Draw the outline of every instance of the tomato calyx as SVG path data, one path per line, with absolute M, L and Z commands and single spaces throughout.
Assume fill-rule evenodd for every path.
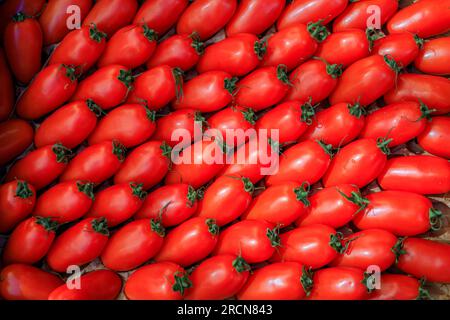
M 313 57 L 313 59 L 321 61 L 326 64 L 326 71 L 329 76 L 334 79 L 336 79 L 342 75 L 343 71 L 343 65 L 341 64 L 330 64 L 324 59 L 320 57 Z
M 150 222 L 151 230 L 157 234 L 161 237 L 165 237 L 165 229 L 162 224 L 161 221 L 161 219 L 150 219 Z
M 301 121 L 306 123 L 307 125 L 311 125 L 313 121 L 312 119 L 315 115 L 315 108 L 319 105 L 312 105 L 312 97 L 310 97 L 308 101 L 304 103 L 300 106 L 301 112 Z
M 391 153 L 389 148 L 388 146 L 393 140 L 392 138 L 388 139 L 382 138 L 378 138 L 377 141 L 377 146 L 385 155 L 389 155 Z
M 289 79 L 288 74 L 288 70 L 286 65 L 281 64 L 277 66 L 277 78 L 282 82 L 287 85 L 292 86 L 292 84 Z
M 322 42 L 328 37 L 330 33 L 326 27 L 322 25 L 323 19 L 314 23 L 312 22 L 308 23 L 307 28 L 307 30 L 313 39 L 314 38 L 318 43 Z
M 112 142 L 113 148 L 113 154 L 116 155 L 119 160 L 120 161 L 122 162 L 125 158 L 126 153 L 126 149 L 124 145 L 119 142 L 115 140 Z
M 443 225 L 443 219 L 444 217 L 441 211 L 433 208 L 430 208 L 429 211 L 429 220 L 432 232 L 433 231 L 437 231 L 441 229 Z
M 194 32 L 188 37 L 192 39 L 191 47 L 195 49 L 195 50 L 199 56 L 203 55 L 205 50 L 205 46 L 203 42 L 201 42 L 200 38 L 197 32 Z
M 297 201 L 301 201 L 306 207 L 310 206 L 310 202 L 308 199 L 308 197 L 310 189 L 310 184 L 307 182 L 303 182 L 300 187 L 294 189 L 294 194 L 295 192 Z
M 312 270 L 312 268 L 307 269 L 304 265 L 302 268 L 302 274 L 300 280 L 302 286 L 304 291 L 305 291 L 306 296 L 308 296 L 310 295 L 314 285 L 313 279 L 314 273 Z
M 353 214 L 355 215 L 359 213 L 361 211 L 365 209 L 370 202 L 368 199 L 363 197 L 359 191 L 358 192 L 354 191 L 351 192 L 350 196 L 348 196 L 340 190 L 336 188 L 337 191 L 347 200 L 353 203 L 359 207 L 357 211 Z
M 281 225 L 277 225 L 274 229 L 267 228 L 266 235 L 270 242 L 272 247 L 276 248 L 281 246 L 281 240 L 279 236 L 280 226 Z
M 250 271 L 251 271 L 251 266 L 240 256 L 238 256 L 232 263 L 233 268 L 239 273 Z
M 189 184 L 188 188 L 187 201 L 187 206 L 191 208 L 195 203 L 198 200 L 196 199 L 200 199 L 203 197 L 203 192 L 199 190 L 197 191 L 191 186 Z M 201 198 L 199 198 L 200 196 Z
M 275 140 L 271 138 L 268 138 L 268 143 L 274 153 L 275 151 L 277 154 L 281 154 L 282 150 L 281 146 L 279 142 L 280 141 Z
M 395 263 L 397 264 L 401 255 L 403 255 L 407 253 L 405 249 L 404 251 L 403 245 L 404 247 L 404 242 L 406 239 L 406 237 L 402 237 L 404 238 L 399 238 L 398 240 L 391 249 L 391 252 L 393 252 L 395 256 Z
M 93 219 L 91 223 L 92 228 L 94 231 L 94 232 L 107 236 L 109 236 L 109 232 L 107 224 L 107 219 L 103 217 L 98 219 Z
M 59 226 L 58 222 L 55 221 L 48 217 L 44 218 L 45 217 L 41 217 L 37 216 L 39 217 L 35 217 L 35 223 L 42 226 L 47 232 L 55 232 Z
M 359 119 L 360 118 L 364 115 L 366 114 L 366 110 L 361 106 L 359 102 L 354 103 L 356 104 L 348 104 L 349 113 Z
M 175 86 L 176 100 L 179 101 L 183 96 L 183 77 L 184 73 L 183 70 L 177 67 L 172 69 L 172 74 L 175 82 Z
M 367 271 L 363 273 L 363 278 L 361 281 L 362 284 L 366 287 L 367 293 L 371 293 L 374 290 L 376 282 L 375 283 L 376 279 L 373 277 L 373 273 L 367 272 Z
M 432 298 L 429 292 L 425 287 L 426 285 L 426 279 L 427 278 L 423 277 L 417 281 L 419 281 L 418 295 L 416 298 L 416 300 L 432 300 Z
M 147 24 L 143 24 L 142 26 L 143 30 L 143 33 L 146 38 L 151 42 L 159 40 L 158 39 L 158 35 L 156 31 L 150 28 L 149 28 Z
M 419 49 L 422 49 L 424 44 L 424 39 L 420 38 L 417 34 L 414 34 L 414 40 L 417 45 Z
M 255 191 L 255 187 L 254 185 L 249 178 L 243 177 L 241 179 L 244 185 L 244 190 L 249 193 L 251 194 Z
M 420 106 L 421 116 L 415 121 L 421 121 L 422 119 L 426 119 L 429 121 L 433 120 L 432 119 L 432 114 L 437 110 L 435 109 L 429 109 L 429 107 L 421 101 L 418 102 L 420 102 Z
M 17 185 L 15 195 L 17 197 L 24 199 L 31 198 L 29 197 L 33 196 L 33 193 L 29 187 L 27 182 L 25 181 L 17 181 Z
M 373 49 L 374 43 L 377 40 L 385 37 L 385 34 L 381 31 L 383 30 L 376 29 L 372 27 L 366 29 L 366 37 L 369 42 L 369 49 L 370 51 Z
M 171 160 L 171 158 L 172 148 L 164 141 L 163 141 L 160 146 L 161 152 L 162 150 L 162 155 L 166 157 L 170 160 Z
M 65 69 L 65 75 L 69 78 L 71 82 L 73 82 L 78 79 L 77 78 L 76 68 L 72 67 L 74 66 L 70 66 L 63 64 L 60 67 Z
M 336 234 L 330 234 L 330 239 L 329 244 L 334 250 L 340 254 L 344 254 L 347 251 L 350 244 L 353 239 L 352 239 L 348 241 L 344 241 L 344 237 L 342 233 L 340 232 L 336 232 Z
M 140 200 L 144 200 L 146 198 L 147 194 L 148 193 L 144 190 L 143 189 L 143 183 L 136 183 L 132 182 L 128 184 L 132 190 L 132 195 L 138 197 Z
M 249 108 L 247 108 L 244 110 L 240 112 L 243 114 L 245 120 L 251 124 L 254 125 L 256 122 L 256 114 L 253 109 Z
M 52 150 L 55 155 L 56 155 L 56 161 L 59 163 L 63 163 L 67 164 L 68 163 L 70 158 L 72 155 L 72 151 L 68 148 L 59 143 L 57 143 L 53 145 Z
M 102 39 L 106 38 L 107 36 L 107 34 L 98 30 L 96 24 L 92 23 L 91 23 L 89 31 L 89 37 L 94 41 L 98 43 L 101 43 Z
M 219 227 L 216 223 L 215 219 L 207 219 L 206 222 L 205 222 L 208 227 L 208 230 L 211 235 L 216 236 L 219 234 Z
M 316 140 L 317 143 L 321 146 L 325 153 L 329 155 L 332 159 L 335 154 L 335 152 L 332 145 L 331 144 L 327 144 L 320 140 Z
M 396 76 L 398 75 L 401 70 L 401 68 L 393 58 L 392 56 L 388 55 L 384 55 L 383 58 L 386 64 L 395 72 Z
M 192 283 L 188 276 L 188 274 L 184 272 L 176 272 L 174 275 L 174 279 L 175 281 L 172 287 L 172 290 L 176 292 L 181 292 L 179 293 L 183 296 L 185 292 L 185 290 L 192 287 Z
M 86 102 L 87 107 L 97 116 L 95 117 L 100 117 L 106 115 L 106 112 L 102 109 L 91 99 L 87 99 Z
M 94 190 L 94 183 L 88 182 L 77 181 L 76 183 L 78 191 L 83 193 L 89 197 L 90 199 L 94 200 L 95 196 L 94 195 L 93 188 Z
M 236 83 L 237 83 L 239 79 L 236 77 L 232 77 L 234 78 L 225 78 L 224 81 L 224 87 L 233 97 L 236 93 Z
M 147 117 L 151 122 L 155 122 L 156 120 L 156 111 L 154 111 L 150 110 L 147 106 L 144 106 L 144 107 L 146 111 L 146 115 Z
M 267 50 L 267 39 L 263 39 L 265 40 L 261 40 L 255 41 L 254 46 L 254 51 L 257 56 L 259 60 L 262 60 Z
M 119 71 L 119 76 L 116 78 L 125 85 L 127 89 L 131 89 L 132 84 L 134 81 L 134 77 L 131 70 L 127 70 L 121 69 Z

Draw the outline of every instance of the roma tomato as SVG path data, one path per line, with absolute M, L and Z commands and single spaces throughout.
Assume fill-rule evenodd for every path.
M 423 282 L 414 278 L 410 276 L 398 274 L 382 274 L 380 280 L 381 285 L 380 289 L 375 289 L 371 294 L 369 300 L 416 300 L 429 299 L 430 297 L 428 292 L 423 286 Z
M 390 152 L 387 146 L 390 140 L 378 139 L 378 140 L 366 138 L 354 141 L 338 151 L 331 163 L 328 170 L 325 174 L 322 180 L 325 187 L 335 186 L 341 184 L 353 184 L 361 188 L 365 186 L 377 178 L 383 170 L 386 164 L 387 156 Z
M 20 223 L 13 231 L 7 242 L 3 252 L 3 262 L 7 265 L 15 263 L 32 264 L 36 263 L 44 257 L 48 251 L 55 237 L 55 231 L 58 226 L 58 224 L 49 218 L 33 217 Z
M 31 144 L 33 139 L 34 133 L 33 127 L 27 122 L 23 120 L 19 119 L 11 119 L 0 124 L 0 165 L 4 165 L 19 155 L 28 148 Z
M 450 260 L 450 245 L 445 243 L 425 239 L 415 238 L 409 238 L 405 239 L 401 248 L 401 254 L 398 260 L 397 267 L 402 271 L 418 278 L 425 277 L 429 282 L 450 283 L 450 271 L 448 267 Z
M 109 233 L 106 220 L 102 219 L 86 218 L 69 228 L 56 238 L 47 255 L 47 262 L 50 268 L 58 272 L 62 273 L 66 272 L 68 267 L 72 265 L 76 265 L 81 266 L 90 262 L 97 258 L 103 250 L 108 240 Z
M 421 37 L 426 38 L 444 33 L 450 30 L 450 0 L 426 0 L 416 2 L 404 8 L 396 13 L 389 21 L 387 25 L 387 28 L 390 34 L 402 32 L 408 32 L 416 34 Z
M 41 70 L 36 76 L 32 82 L 19 98 L 16 107 L 17 114 L 21 117 L 30 120 L 35 120 L 54 110 L 70 99 L 76 90 L 78 81 L 77 81 L 74 68 L 64 65 L 50 65 Z
M 213 252 L 214 255 L 232 254 L 241 256 L 245 261 L 251 264 L 260 263 L 267 260 L 278 250 L 280 246 L 279 227 L 275 227 L 271 224 L 262 220 L 244 220 L 234 224 L 227 228 L 220 234 L 218 242 Z
M 125 157 L 125 148 L 118 142 L 107 141 L 86 148 L 79 153 L 75 158 L 71 160 L 67 168 L 64 172 L 59 181 L 73 181 L 75 180 L 88 181 L 99 184 L 113 176 L 119 169 Z
M 228 21 L 232 18 L 237 6 L 237 0 L 200 0 L 193 3 L 191 3 L 181 16 L 178 21 L 176 29 L 178 34 L 190 34 L 195 31 L 199 36 L 201 40 L 205 40 L 211 37 L 226 25 Z
M 140 268 L 133 272 L 127 280 L 124 289 L 124 293 L 129 300 L 182 300 L 186 289 L 190 288 L 192 284 L 185 270 L 177 264 L 169 262 L 162 262 L 147 265 Z
M 136 268 L 153 257 L 158 252 L 162 246 L 165 233 L 164 229 L 159 221 L 152 219 L 141 219 L 130 222 L 118 230 L 111 238 L 108 242 L 101 256 L 101 260 L 107 268 L 118 271 L 127 271 Z
M 273 25 L 280 15 L 285 5 L 286 0 L 276 0 L 272 1 L 258 0 L 244 0 L 240 2 L 236 11 L 232 18 L 227 25 L 225 30 L 228 37 L 241 33 L 249 33 L 257 35 L 261 34 Z
M 450 37 L 441 37 L 443 38 L 433 39 L 426 42 L 423 47 L 420 51 L 414 63 L 415 67 L 422 72 L 429 74 L 440 75 L 446 75 L 450 74 Z
M 394 59 L 400 66 L 405 67 L 412 63 L 419 53 L 419 49 L 423 46 L 423 40 L 415 35 L 408 33 L 399 33 L 397 34 L 392 34 L 378 39 L 373 42 L 373 46 L 371 51 L 373 55 L 379 55 L 384 56 L 386 55 Z
M 192 287 L 188 289 L 185 300 L 221 300 L 229 298 L 235 295 L 245 284 L 249 276 L 250 267 L 243 258 L 235 255 L 225 254 L 212 257 L 203 261 L 193 272 L 190 276 L 192 283 Z
M 242 289 L 237 295 L 238 300 L 299 300 L 305 298 L 305 292 L 301 280 L 303 276 L 302 266 L 298 263 L 294 262 L 286 262 L 282 263 L 274 263 L 263 267 L 257 270 L 251 275 Z
M 7 182 L 16 179 L 25 180 L 31 184 L 38 190 L 48 185 L 64 172 L 68 164 L 71 151 L 62 145 L 60 143 L 39 148 L 29 153 L 24 157 L 17 161 L 10 169 L 6 177 Z
M 450 191 L 450 163 L 445 159 L 433 156 L 423 155 L 411 156 L 396 157 L 389 160 L 378 178 L 378 182 L 383 189 L 388 190 L 392 190 L 407 191 L 422 194 L 443 194 Z
M 15 90 L 13 85 L 13 81 L 11 73 L 5 57 L 4 50 L 0 47 L 0 121 L 3 121 L 7 119 L 12 111 L 15 101 Z
M 182 223 L 167 233 L 164 243 L 161 249 L 154 259 L 158 262 L 164 262 L 166 261 L 178 264 L 184 267 L 189 266 L 207 257 L 213 250 L 218 240 L 219 228 L 213 219 L 207 219 L 200 217 L 194 217 Z
M 438 117 L 433 117 L 427 124 L 424 131 L 417 137 L 417 141 L 420 146 L 426 151 L 434 155 L 449 159 L 450 159 L 450 150 L 448 146 L 450 142 L 450 118 L 445 116 Z
M 6 183 L 0 186 L 0 233 L 4 234 L 11 230 L 21 221 L 30 215 L 35 205 L 36 195 L 34 187 L 28 184 L 25 181 L 15 180 L 8 183 Z
M 122 65 L 129 69 L 133 69 L 145 63 L 152 55 L 156 47 L 156 43 L 158 36 L 154 30 L 149 28 L 146 24 L 142 25 L 133 24 L 120 29 L 111 37 L 106 46 L 106 48 L 97 64 L 100 68 L 108 65 L 117 64 Z
M 93 202 L 94 197 L 93 190 L 93 184 L 88 182 L 74 181 L 70 181 L 57 184 L 46 191 L 38 197 L 33 213 L 34 216 L 41 217 L 50 218 L 60 223 L 65 223 L 77 220 L 86 214 L 89 210 Z
M 51 292 L 56 288 L 64 284 L 64 282 L 57 275 L 47 272 L 35 267 L 23 264 L 12 264 L 2 269 L 0 276 L 0 296 L 6 300 L 46 300 Z
M 96 270 L 83 275 L 79 278 L 80 288 L 70 288 L 65 284 L 53 290 L 49 295 L 48 300 L 112 300 L 116 299 L 120 292 L 122 285 L 122 280 L 115 272 L 108 270 Z
M 114 181 L 116 184 L 128 182 L 134 182 L 142 184 L 145 191 L 160 182 L 164 177 L 168 171 L 170 166 L 170 153 L 171 149 L 163 142 L 159 141 L 150 141 L 136 148 L 128 155 L 123 164 L 114 176 Z
M 41 54 L 43 42 L 42 32 L 38 21 L 33 18 L 27 16 L 21 12 L 19 12 L 13 17 L 11 22 L 7 26 L 4 35 L 4 47 L 7 58 L 12 71 L 16 79 L 21 83 L 28 84 L 41 67 Z

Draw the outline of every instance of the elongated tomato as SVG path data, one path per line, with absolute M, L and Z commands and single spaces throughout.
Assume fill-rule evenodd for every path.
M 422 72 L 429 74 L 438 75 L 446 75 L 450 74 L 450 37 L 443 37 L 441 38 L 435 39 L 425 42 L 424 46 L 423 46 L 414 62 L 415 67 Z
M 27 122 L 23 120 L 19 119 L 12 119 L 7 121 L 0 123 L 0 165 L 4 165 L 19 155 L 28 148 L 31 144 L 33 139 L 34 133 L 33 127 Z
M 5 57 L 4 50 L 0 48 L 0 121 L 3 121 L 7 119 L 13 109 L 13 107 L 15 100 L 15 91 L 13 85 L 13 81 L 11 73 Z
M 408 33 L 399 33 L 397 34 L 392 34 L 378 39 L 373 42 L 373 46 L 371 51 L 373 55 L 377 54 L 383 56 L 387 55 L 394 59 L 400 66 L 405 67 L 412 63 L 419 53 L 419 49 L 423 46 L 423 40 L 415 35 Z
M 439 117 L 433 117 L 427 124 L 425 129 L 417 138 L 418 144 L 426 151 L 434 155 L 449 159 L 450 159 L 450 151 L 448 147 L 450 140 L 450 118 L 445 116 L 441 116 Z
M 369 300 L 416 300 L 429 299 L 430 295 L 426 289 L 422 287 L 423 283 L 422 281 L 410 276 L 399 274 L 382 274 L 380 280 L 381 285 L 379 289 L 374 290 L 371 294 Z

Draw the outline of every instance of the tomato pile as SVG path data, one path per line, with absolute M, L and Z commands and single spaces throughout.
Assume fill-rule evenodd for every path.
M 5 241 L 1 255 L 0 296 L 4 299 L 117 299 L 120 293 L 128 299 L 405 299 L 430 298 L 425 282 L 450 284 L 450 244 L 432 239 L 448 225 L 445 204 L 434 201 L 450 192 L 450 0 L 419 0 L 413 4 L 389 0 L 239 0 L 95 0 L 8 0 L 1 5 L 0 98 L 0 158 L 4 176 L 0 189 L 0 233 Z M 252 130 L 270 132 L 266 140 L 254 135 L 227 145 L 230 132 Z M 276 171 L 268 173 L 260 157 L 262 153 L 279 159 Z M 97 267 L 74 281 L 73 272 L 94 262 Z M 212 138 L 195 129 L 198 122 L 203 130 L 216 129 L 224 139 Z M 217 146 L 216 159 L 227 161 L 208 162 L 206 153 Z M 180 155 L 191 154 L 188 162 L 173 161 L 176 147 Z M 69 29 L 69 23 L 78 13 L 81 27 Z M 190 134 L 187 140 L 173 134 L 179 130 Z M 250 143 L 258 140 L 260 148 L 253 150 Z M 239 159 L 239 151 L 245 151 L 245 160 Z

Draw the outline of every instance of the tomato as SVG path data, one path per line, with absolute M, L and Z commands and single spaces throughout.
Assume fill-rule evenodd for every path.
M 410 74 L 401 74 L 398 78 L 396 86 L 394 87 L 384 95 L 385 102 L 389 104 L 404 101 L 413 101 L 422 102 L 431 109 L 434 109 L 434 114 L 439 115 L 450 112 L 450 80 L 443 77 L 429 75 L 408 73 Z
M 127 280 L 124 289 L 124 293 L 129 300 L 180 300 L 182 299 L 186 289 L 192 286 L 187 274 L 183 268 L 171 262 L 163 262 L 147 265 L 142 267 L 133 272 Z
M 56 288 L 63 284 L 63 281 L 56 275 L 32 266 L 21 264 L 14 264 L 3 268 L 0 274 L 0 296 L 6 300 L 46 300 L 51 292 Z
M 433 156 L 422 155 L 410 156 L 396 157 L 389 160 L 383 170 L 378 177 L 378 182 L 383 189 L 388 190 L 392 190 L 407 191 L 422 194 L 443 194 L 450 191 L 450 163 L 445 159 Z
M 226 25 L 228 21 L 232 18 L 237 6 L 237 0 L 198 0 L 194 3 L 191 3 L 179 18 L 177 23 L 176 30 L 178 34 L 190 34 L 193 32 L 197 32 L 201 40 L 205 40 L 211 37 Z
M 444 33 L 450 30 L 450 12 L 449 8 L 450 4 L 450 0 L 422 0 L 408 6 L 397 12 L 388 22 L 387 27 L 389 33 L 409 32 L 414 33 L 421 37 L 426 38 Z
M 285 6 L 286 0 L 276 0 L 272 1 L 258 0 L 244 0 L 239 3 L 236 11 L 227 25 L 225 30 L 228 37 L 241 33 L 249 33 L 257 35 L 262 33 L 273 25 L 280 15 Z
M 342 69 L 340 65 L 329 65 L 326 61 L 316 60 L 309 60 L 294 70 L 290 76 L 290 81 L 292 85 L 283 101 L 296 100 L 303 103 L 308 102 L 313 105 L 325 99 L 331 94 L 338 84 L 338 79 L 342 73 Z
M 230 74 L 222 71 L 210 71 L 199 75 L 184 84 L 182 96 L 178 99 L 173 101 L 172 105 L 175 110 L 185 108 L 196 109 L 202 112 L 211 112 L 219 110 L 228 105 L 232 100 L 236 87 L 237 78 L 233 78 Z
M 128 93 L 131 88 L 134 78 L 129 70 L 122 66 L 118 65 L 110 65 L 99 69 L 82 81 L 80 83 L 76 91 L 70 100 L 72 101 L 92 99 L 96 103 L 103 109 L 110 109 L 126 101 Z
M 164 243 L 161 249 L 154 259 L 158 262 L 162 262 L 167 261 L 179 264 L 184 267 L 189 266 L 207 257 L 213 250 L 218 240 L 219 228 L 213 219 L 207 219 L 200 217 L 194 217 L 177 226 L 167 233 Z
M 117 64 L 122 65 L 129 69 L 133 69 L 145 63 L 151 56 L 156 48 L 157 34 L 154 30 L 149 28 L 146 24 L 142 25 L 133 24 L 120 29 L 111 37 L 106 46 L 106 48 L 98 62 L 98 66 L 102 67 L 113 64 Z
M 70 20 L 70 24 L 76 22 L 72 14 L 76 11 L 72 8 L 68 13 L 67 10 L 71 6 L 78 6 L 81 21 L 85 18 L 92 6 L 92 0 L 49 0 L 41 14 L 39 20 L 40 25 L 42 30 L 44 43 L 46 46 L 60 42 L 71 31 L 67 26 L 67 24 Z
M 50 65 L 41 70 L 36 76 L 32 82 L 20 97 L 17 102 L 16 109 L 19 116 L 28 120 L 35 120 L 54 110 L 69 100 L 74 93 L 77 87 L 77 80 L 75 74 L 75 69 L 64 65 Z M 53 94 L 48 94 L 50 92 Z
M 11 119 L 0 124 L 0 165 L 4 165 L 19 155 L 28 148 L 31 144 L 33 140 L 34 132 L 33 127 L 27 122 L 23 120 L 17 119 Z
M 213 252 L 214 255 L 232 254 L 241 256 L 245 261 L 251 264 L 259 263 L 267 260 L 278 250 L 280 246 L 279 227 L 275 227 L 271 224 L 263 220 L 244 220 L 236 223 L 227 228 L 220 234 L 218 242 Z
M 247 220 L 264 220 L 275 225 L 280 225 L 284 227 L 289 225 L 306 213 L 307 208 L 310 204 L 308 197 L 309 187 L 293 182 L 286 182 L 284 183 L 269 187 L 254 199 L 248 211 L 245 213 L 243 218 Z M 282 212 L 279 208 L 283 208 Z
M 75 148 L 88 138 L 90 134 L 95 128 L 97 124 L 97 118 L 101 116 L 103 112 L 101 108 L 95 104 L 92 100 L 89 99 L 85 101 L 78 101 L 66 104 L 65 106 L 59 108 L 45 119 L 36 130 L 36 134 L 34 138 L 34 143 L 37 148 L 60 142 L 69 148 Z
M 60 179 L 60 182 L 77 180 L 88 181 L 99 184 L 113 176 L 119 169 L 125 157 L 125 148 L 120 143 L 113 141 L 107 141 L 83 149 L 75 158 L 71 160 L 67 168 L 64 172 Z
M 4 46 L 6 55 L 8 59 L 9 65 L 16 79 L 21 83 L 25 84 L 29 83 L 36 73 L 37 74 L 41 67 L 41 52 L 43 44 L 42 33 L 38 21 L 20 12 L 13 17 L 11 22 L 7 26 L 4 35 Z
M 414 62 L 415 67 L 422 72 L 430 74 L 439 75 L 446 75 L 450 74 L 450 37 L 442 37 L 444 38 L 433 39 L 425 43 Z
M 429 240 L 417 238 L 408 238 L 403 241 L 402 251 L 398 261 L 397 266 L 400 270 L 419 278 L 425 277 L 427 281 L 442 283 L 450 283 L 450 271 L 448 267 L 450 260 L 450 245 L 445 243 Z
M 24 181 L 14 180 L 0 186 L 0 233 L 6 233 L 13 229 L 18 223 L 30 215 L 35 205 L 36 195 L 35 188 Z
M 30 152 L 14 164 L 10 169 L 6 177 L 6 181 L 11 181 L 14 179 L 19 179 L 24 180 L 33 185 L 38 190 L 48 185 L 64 172 L 67 165 L 69 156 L 71 155 L 71 151 L 62 145 L 60 144 L 55 144 L 43 147 L 42 147 Z
M 331 33 L 326 39 L 319 44 L 314 56 L 316 56 L 325 60 L 330 64 L 341 64 L 345 68 L 357 61 L 362 59 L 368 56 L 370 47 L 369 42 L 364 31 L 359 29 L 351 29 L 338 32 Z
M 34 264 L 43 258 L 48 251 L 55 237 L 55 231 L 58 225 L 58 224 L 49 218 L 33 217 L 20 223 L 14 230 L 10 236 L 3 251 L 3 262 L 7 265 L 14 263 Z
M 102 219 L 86 218 L 72 226 L 57 237 L 54 242 L 47 255 L 47 262 L 50 268 L 61 273 L 66 272 L 68 267 L 72 265 L 76 265 L 81 266 L 90 262 L 97 258 L 101 253 L 105 246 L 108 240 L 109 233 L 106 220 Z
M 146 102 L 150 110 L 157 110 L 162 108 L 175 98 L 179 99 L 182 94 L 183 81 L 182 74 L 178 68 L 172 69 L 170 66 L 162 65 L 149 70 L 137 76 L 128 96 L 127 103 L 139 103 Z
M 3 121 L 7 119 L 12 111 L 15 101 L 15 93 L 14 89 L 12 76 L 8 66 L 4 52 L 3 48 L 0 48 L 0 107 L 0 121 Z
M 284 151 L 281 157 L 278 172 L 266 178 L 266 184 L 270 186 L 284 183 L 289 181 L 293 181 L 299 183 L 305 183 L 312 185 L 320 180 L 327 170 L 330 164 L 333 153 L 332 149 L 330 145 L 326 145 L 319 141 L 308 141 L 301 142 Z
M 64 64 L 79 67 L 81 72 L 86 72 L 98 61 L 106 47 L 106 34 L 98 30 L 94 24 L 90 26 L 84 26 L 67 34 L 56 48 L 50 58 L 49 63 L 50 65 L 55 64 Z
M 133 24 L 146 24 L 153 29 L 159 34 L 165 34 L 176 22 L 182 13 L 188 5 L 189 1 L 187 0 L 173 0 L 169 1 L 165 0 L 146 0 L 140 7 L 133 20 Z
M 164 142 L 158 141 L 151 141 L 141 145 L 135 149 L 129 154 L 120 168 L 116 173 L 114 177 L 114 181 L 116 184 L 134 181 L 143 185 L 143 189 L 147 190 L 161 181 L 169 170 L 170 164 L 170 150 Z
M 208 46 L 199 61 L 196 68 L 199 73 L 202 73 L 210 71 L 223 71 L 228 73 L 233 76 L 242 76 L 247 74 L 258 66 L 266 51 L 266 44 L 258 39 L 255 35 L 246 33 L 231 36 Z
M 339 186 L 325 188 L 320 190 L 309 198 L 310 204 L 305 214 L 296 221 L 297 226 L 303 227 L 318 224 L 326 225 L 336 229 L 342 227 L 351 221 L 356 213 L 365 208 L 367 202 L 360 194 L 358 188 L 352 185 L 337 185 Z
M 301 265 L 295 262 L 285 262 L 283 263 L 274 263 L 263 267 L 257 270 L 251 275 L 243 288 L 237 295 L 238 300 L 297 300 L 305 298 L 305 291 L 303 288 L 301 281 L 303 273 Z
M 380 23 L 376 28 L 381 29 L 381 26 L 385 24 L 397 11 L 398 7 L 398 0 L 368 0 L 366 1 L 359 1 L 351 3 L 345 9 L 333 23 L 333 32 L 337 32 L 352 29 L 358 29 L 365 30 L 370 25 Z M 376 10 L 374 10 L 374 6 L 376 6 Z
M 360 134 L 360 138 L 371 138 L 376 139 L 379 137 L 384 137 L 392 140 L 389 144 L 390 148 L 404 143 L 417 137 L 425 128 L 428 119 L 431 119 L 430 114 L 431 112 L 426 105 L 413 102 L 400 102 L 398 103 L 391 104 L 377 110 L 366 117 L 365 125 Z
M 429 299 L 430 296 L 427 290 L 422 287 L 422 281 L 416 279 L 410 276 L 398 274 L 382 274 L 380 280 L 381 285 L 380 289 L 374 290 L 370 296 L 369 300 L 416 300 Z
M 418 143 L 423 149 L 432 154 L 438 156 L 445 158 L 450 159 L 450 149 L 447 147 L 449 143 L 450 139 L 450 118 L 445 116 L 439 117 L 433 117 L 427 124 L 425 129 L 417 138 Z
M 419 49 L 423 46 L 423 40 L 415 35 L 408 33 L 400 33 L 398 34 L 392 34 L 378 39 L 373 42 L 373 46 L 371 51 L 373 55 L 379 55 L 383 56 L 387 55 L 394 59 L 400 66 L 405 67 L 412 63 L 419 53 Z
M 280 30 L 299 24 L 306 24 L 313 22 L 321 21 L 325 25 L 332 21 L 335 18 L 346 8 L 348 1 L 342 0 L 331 1 L 323 0 L 297 0 L 290 3 L 285 9 L 277 22 L 277 29 Z
M 203 261 L 193 272 L 190 276 L 192 283 L 192 287 L 188 289 L 185 300 L 221 300 L 229 298 L 235 295 L 245 284 L 249 276 L 250 267 L 242 258 L 235 255 L 225 254 L 212 257 Z
M 82 275 L 79 279 L 80 287 L 71 288 L 66 284 L 60 286 L 51 292 L 47 300 L 112 300 L 116 299 L 120 292 L 122 285 L 122 279 L 115 272 L 108 270 L 96 270 Z
M 289 89 L 290 84 L 285 66 L 280 65 L 277 67 L 267 67 L 259 68 L 240 80 L 237 84 L 238 91 L 235 96 L 235 101 L 237 105 L 250 108 L 256 111 L 262 110 L 278 103 L 284 98 Z
M 205 218 L 211 218 L 215 220 L 218 226 L 226 225 L 241 216 L 247 209 L 252 201 L 252 195 L 254 190 L 254 186 L 249 179 L 244 177 L 242 178 L 235 176 L 220 176 L 212 184 L 207 187 L 202 199 L 199 203 L 198 210 L 196 215 Z
M 364 114 L 365 112 L 363 108 L 357 103 L 353 105 L 345 103 L 338 103 L 316 113 L 312 119 L 311 123 L 307 128 L 304 134 L 300 136 L 300 141 L 310 140 L 321 141 L 325 144 L 329 144 L 334 148 L 338 148 L 354 140 L 360 133 L 364 126 L 365 120 Z
M 138 0 L 98 0 L 91 9 L 86 17 L 83 21 L 83 25 L 90 25 L 93 23 L 101 30 L 105 32 L 110 36 L 111 36 L 119 29 L 131 23 L 135 15 L 138 8 Z
M 135 268 L 149 260 L 159 251 L 163 244 L 163 240 L 165 235 L 165 231 L 160 222 L 153 219 L 139 219 L 131 222 L 122 227 L 112 236 L 105 248 L 101 256 L 102 262 L 107 268 L 118 271 L 127 271 Z
M 442 226 L 442 213 L 434 208 L 430 200 L 422 195 L 401 191 L 383 191 L 370 194 L 365 198 L 368 202 L 367 206 L 354 217 L 353 222 L 356 227 L 361 230 L 372 229 L 377 228 L 386 230 L 396 235 L 403 236 L 413 236 L 425 233 L 431 229 L 436 230 Z
M 46 191 L 38 197 L 36 205 L 33 211 L 33 216 L 49 218 L 60 223 L 64 223 L 74 221 L 85 215 L 89 210 L 94 200 L 93 187 L 93 183 L 77 181 L 70 181 L 57 184 Z

